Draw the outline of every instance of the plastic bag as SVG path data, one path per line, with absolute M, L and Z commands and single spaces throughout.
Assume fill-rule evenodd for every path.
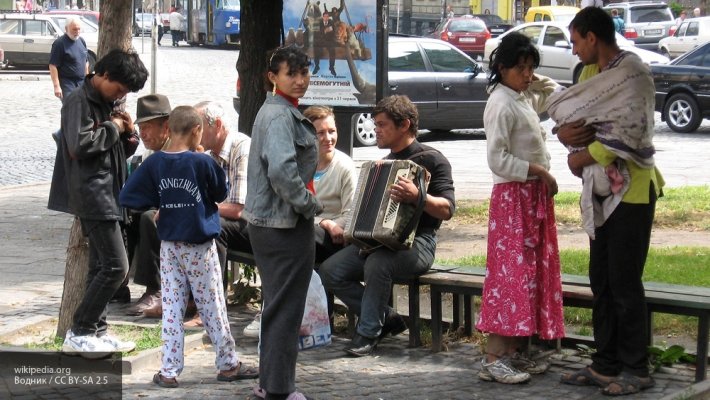
M 318 274 L 313 271 L 308 290 L 304 313 L 299 333 L 299 350 L 305 350 L 324 346 L 331 343 L 331 332 L 327 304 L 327 299 L 324 287 Z

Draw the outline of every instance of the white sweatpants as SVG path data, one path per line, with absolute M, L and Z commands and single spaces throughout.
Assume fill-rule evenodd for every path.
M 226 311 L 221 271 L 215 241 L 199 244 L 180 242 L 162 241 L 160 252 L 160 269 L 162 292 L 162 333 L 163 347 L 161 375 L 167 378 L 178 377 L 184 368 L 184 334 L 183 319 L 191 289 L 200 317 L 216 351 L 216 359 L 215 364 L 218 370 L 229 370 L 237 366 L 238 358 Z

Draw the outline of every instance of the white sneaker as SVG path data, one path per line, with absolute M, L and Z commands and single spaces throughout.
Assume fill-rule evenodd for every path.
M 106 358 L 116 351 L 114 347 L 94 335 L 83 335 L 79 336 L 75 335 L 69 330 L 65 338 L 62 348 L 63 352 L 70 355 L 79 355 L 88 359 L 97 359 Z
M 128 352 L 133 351 L 136 347 L 135 342 L 131 341 L 123 341 L 111 335 L 107 334 L 106 335 L 99 337 L 99 339 L 110 345 L 114 348 L 116 352 Z
M 509 358 L 500 358 L 490 363 L 486 363 L 486 357 L 484 356 L 481 362 L 481 370 L 478 374 L 478 376 L 481 380 L 490 381 L 495 381 L 508 384 L 514 384 L 523 383 L 529 381 L 531 377 L 529 373 L 519 371 L 512 366 Z
M 260 333 L 261 319 L 261 312 L 259 312 L 251 323 L 244 328 L 243 333 L 244 336 L 249 337 L 258 338 Z

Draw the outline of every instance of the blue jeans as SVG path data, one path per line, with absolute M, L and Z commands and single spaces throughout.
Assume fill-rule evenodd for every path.
M 347 305 L 350 310 L 359 316 L 357 333 L 368 338 L 375 338 L 379 336 L 386 317 L 390 310 L 388 304 L 393 280 L 410 279 L 421 275 L 429 270 L 434 260 L 436 244 L 436 234 L 421 234 L 416 236 L 412 248 L 407 250 L 393 251 L 386 248 L 380 248 L 368 255 L 361 256 L 359 248 L 354 245 L 350 245 L 339 251 L 322 263 L 318 272 L 326 289 L 331 291 Z
M 118 221 L 102 221 L 81 219 L 82 231 L 88 236 L 89 246 L 89 267 L 84 296 L 74 315 L 72 331 L 75 335 L 86 335 L 95 334 L 100 337 L 106 333 L 107 325 L 106 321 L 107 307 L 110 300 L 123 281 L 128 271 L 128 261 L 120 225 Z

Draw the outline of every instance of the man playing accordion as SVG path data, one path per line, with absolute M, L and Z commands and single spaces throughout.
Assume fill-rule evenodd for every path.
M 405 322 L 388 304 L 393 280 L 410 279 L 421 275 L 429 270 L 434 261 L 437 240 L 436 233 L 442 222 L 451 218 L 455 210 L 454 188 L 450 163 L 439 151 L 417 142 L 418 112 L 416 107 L 406 96 L 396 95 L 382 99 L 373 111 L 378 147 L 392 150 L 384 159 L 413 161 L 427 170 L 431 176 L 412 246 L 408 249 L 395 251 L 383 246 L 364 251 L 352 244 L 339 251 L 322 263 L 319 271 L 325 288 L 331 291 L 347 305 L 349 309 L 359 316 L 356 332 L 350 345 L 346 348 L 346 352 L 357 357 L 371 354 L 381 340 L 388 335 L 397 335 L 407 329 Z M 402 177 L 390 186 L 389 196 L 394 202 L 415 204 L 420 202 L 418 185 L 410 179 Z

